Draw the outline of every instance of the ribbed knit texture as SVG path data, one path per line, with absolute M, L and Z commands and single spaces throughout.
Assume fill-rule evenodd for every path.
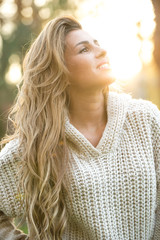
M 143 240 L 160 239 L 160 113 L 157 107 L 149 101 L 131 99 L 130 95 L 113 93 L 110 92 L 107 101 L 107 107 L 108 121 L 99 144 L 95 148 L 70 122 L 66 116 L 66 134 L 70 156 L 70 162 L 67 171 L 66 182 L 71 198 L 65 195 L 64 197 L 68 213 L 68 224 L 63 236 L 63 240 Z M 17 142 L 13 141 L 7 144 L 0 154 L 0 210 L 9 216 L 13 217 L 20 215 L 19 208 L 19 203 L 16 197 L 16 185 L 17 181 L 16 172 L 16 161 L 18 161 L 16 147 Z

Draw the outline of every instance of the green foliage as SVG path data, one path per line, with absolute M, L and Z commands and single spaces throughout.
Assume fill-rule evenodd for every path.
M 14 224 L 15 222 L 16 227 L 21 230 L 26 234 L 28 234 L 28 230 L 26 222 L 24 222 L 21 224 L 19 219 L 15 219 Z

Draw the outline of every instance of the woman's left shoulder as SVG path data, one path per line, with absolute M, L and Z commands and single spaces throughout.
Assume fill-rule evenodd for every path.
M 148 120 L 151 119 L 149 120 L 153 119 L 151 120 L 158 119 L 156 120 L 160 122 L 160 110 L 159 110 L 157 105 L 148 100 L 140 99 L 131 98 L 128 106 L 128 112 L 131 113 L 133 112 L 134 113 L 146 117 Z
M 150 124 L 153 120 L 154 122 L 156 121 L 160 126 L 160 110 L 159 110 L 157 105 L 148 100 L 145 100 L 140 98 L 138 99 L 133 97 L 129 94 L 125 93 L 121 93 L 111 92 L 109 96 L 110 96 L 111 102 L 114 108 L 115 109 L 118 105 L 119 107 L 120 111 L 125 113 L 125 117 L 126 117 L 134 121 L 134 120 L 139 121 L 145 121 L 145 123 L 149 122 Z

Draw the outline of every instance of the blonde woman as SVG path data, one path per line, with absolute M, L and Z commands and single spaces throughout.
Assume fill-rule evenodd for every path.
M 7 143 L 0 154 L 0 239 L 11 240 L 25 239 L 34 240 L 142 240 L 160 240 L 160 113 L 157 107 L 149 101 L 132 99 L 129 95 L 110 92 L 108 86 L 114 81 L 106 51 L 99 46 L 98 41 L 82 30 L 81 25 L 74 19 L 70 17 L 60 17 L 49 22 L 32 45 L 24 60 L 23 80 L 18 97 L 10 115 L 14 128 L 14 134 L 5 138 L 2 143 Z M 25 217 L 27 221 L 29 232 L 27 236 L 15 228 L 11 221 L 14 217 Z

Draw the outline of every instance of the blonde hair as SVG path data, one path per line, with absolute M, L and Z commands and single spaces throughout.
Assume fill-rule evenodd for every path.
M 76 20 L 71 17 L 61 17 L 50 21 L 45 27 L 36 39 L 27 53 L 24 59 L 23 68 L 24 72 L 23 79 L 16 102 L 10 114 L 10 119 L 14 125 L 14 134 L 7 138 L 6 142 L 14 138 L 18 138 L 23 149 L 21 157 L 21 184 L 23 188 L 26 208 L 26 215 L 31 239 L 56 240 L 60 240 L 67 222 L 67 215 L 63 197 L 63 190 L 65 190 L 64 177 L 68 159 L 68 155 L 65 136 L 65 129 L 64 120 L 67 109 L 67 93 L 66 89 L 68 85 L 67 75 L 68 73 L 64 60 L 65 38 L 69 32 L 77 29 L 81 29 L 81 25 Z

